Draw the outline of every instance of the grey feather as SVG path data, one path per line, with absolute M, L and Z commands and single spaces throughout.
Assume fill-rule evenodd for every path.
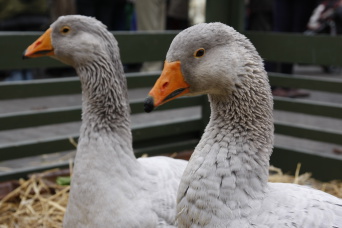
M 176 203 L 176 193 L 180 179 L 187 162 L 166 157 L 135 158 L 132 147 L 132 137 L 130 127 L 130 117 L 126 83 L 120 58 L 119 49 L 115 39 L 102 23 L 93 18 L 75 15 L 61 17 L 51 25 L 52 31 L 52 44 L 57 59 L 73 66 L 81 79 L 83 104 L 82 123 L 72 179 L 69 200 L 64 220 L 64 228 L 91 227 L 125 227 L 130 228 L 143 227 L 147 228 L 160 227 L 175 227 Z M 69 26 L 70 30 L 66 35 L 60 32 L 64 26 Z
M 292 184 L 282 184 L 268 183 L 268 175 L 269 161 L 273 146 L 274 131 L 273 120 L 273 102 L 267 75 L 263 66 L 263 61 L 252 44 L 247 38 L 230 27 L 220 23 L 203 23 L 189 28 L 178 34 L 171 44 L 166 57 L 166 61 L 180 61 L 182 72 L 186 82 L 191 86 L 189 95 L 208 94 L 211 105 L 211 117 L 203 135 L 193 154 L 183 175 L 177 196 L 178 226 L 182 228 L 213 227 L 273 227 L 277 228 L 288 227 L 331 227 L 342 227 L 342 200 L 317 190 Z M 201 48 L 205 48 L 205 55 L 200 58 L 194 58 L 194 52 Z

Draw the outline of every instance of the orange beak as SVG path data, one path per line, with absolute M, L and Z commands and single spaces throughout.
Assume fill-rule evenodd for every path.
M 155 108 L 165 103 L 183 95 L 189 92 L 190 85 L 184 80 L 184 77 L 181 71 L 181 61 L 176 61 L 174 62 L 165 62 L 163 71 L 161 75 L 149 93 L 149 95 L 146 99 L 144 105 L 146 112 L 150 112 Z
M 50 56 L 54 55 L 54 49 L 52 45 L 51 38 L 51 28 L 48 29 L 48 30 L 33 43 L 24 51 L 23 58 L 32 58 L 44 56 Z

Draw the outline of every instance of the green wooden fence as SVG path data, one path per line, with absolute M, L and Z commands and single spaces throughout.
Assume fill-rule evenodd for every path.
M 281 61 L 286 62 L 342 66 L 342 37 L 316 36 L 306 36 L 298 34 L 283 34 L 248 32 L 243 32 L 243 1 L 235 0 L 207 0 L 207 21 L 219 21 L 232 25 L 245 34 L 252 41 L 263 58 L 270 61 Z M 198 141 L 208 120 L 209 112 L 207 99 L 204 95 L 197 97 L 177 99 L 160 107 L 157 111 L 175 109 L 193 106 L 202 106 L 201 117 L 188 117 L 164 124 L 158 124 L 140 125 L 132 129 L 134 141 L 133 145 L 137 156 L 146 153 L 153 155 L 163 152 L 173 152 L 194 148 Z M 123 63 L 131 63 L 156 60 L 163 60 L 176 31 L 165 32 L 118 32 L 114 33 L 119 43 Z M 298 162 L 302 162 L 302 171 L 314 172 L 315 177 L 324 180 L 337 178 L 342 180 L 342 157 L 330 155 L 318 155 L 308 151 L 292 149 L 290 144 L 287 148 L 276 147 L 271 158 L 271 163 L 285 170 L 294 170 Z M 72 78 L 36 80 L 5 83 L 0 83 L 0 100 L 40 97 L 80 93 L 80 84 L 77 76 Z M 48 58 L 42 58 L 22 61 L 21 57 L 22 51 L 42 33 L 31 32 L 0 32 L 0 47 L 1 53 L 0 70 L 45 67 L 59 67 L 63 64 Z M 81 106 L 49 109 L 47 110 L 0 114 L 0 131 L 79 121 L 81 110 Z M 0 145 L 0 161 L 68 150 L 73 149 L 68 137 L 78 138 L 78 134 L 65 136 Z M 342 119 L 342 105 L 336 103 L 280 98 L 276 97 L 274 101 L 276 110 Z M 342 81 L 337 79 L 328 79 L 317 77 L 291 76 L 275 73 L 269 73 L 270 84 L 336 93 L 342 93 Z M 342 145 L 342 131 L 315 128 L 297 123 L 290 123 L 275 122 L 275 130 L 277 134 Z M 155 74 L 128 73 L 127 77 L 129 89 L 151 87 L 159 75 Z M 35 168 L 23 168 L 18 171 L 9 172 L 0 174 L 0 180 L 22 177 L 31 172 L 56 167 L 67 167 L 67 162 Z M 130 102 L 132 114 L 143 112 L 143 98 Z

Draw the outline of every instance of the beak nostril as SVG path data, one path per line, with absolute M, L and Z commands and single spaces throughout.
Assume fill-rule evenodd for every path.
M 39 45 L 43 42 L 40 41 L 36 42 L 35 47 L 39 46 Z
M 169 82 L 165 82 L 162 86 L 163 91 L 169 84 Z

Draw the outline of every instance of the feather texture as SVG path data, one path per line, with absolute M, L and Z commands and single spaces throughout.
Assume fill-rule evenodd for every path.
M 176 193 L 180 179 L 187 162 L 166 157 L 135 158 L 132 147 L 132 137 L 130 127 L 130 117 L 126 83 L 120 58 L 119 49 L 115 39 L 102 23 L 93 18 L 74 15 L 61 17 L 51 25 L 52 33 L 52 45 L 54 49 L 55 57 L 61 61 L 71 65 L 75 68 L 80 78 L 82 86 L 82 123 L 71 185 L 70 195 L 64 222 L 64 228 L 91 227 L 125 227 L 129 228 L 144 227 L 148 228 L 159 227 L 175 227 L 176 203 Z M 66 26 L 70 29 L 67 34 L 61 32 Z
M 243 228 L 248 227 L 274 227 L 278 228 L 287 227 L 327 227 L 332 228 L 342 227 L 342 200 L 323 192 L 306 187 L 290 184 L 268 183 L 268 175 L 269 161 L 273 146 L 274 131 L 273 120 L 273 102 L 267 75 L 263 66 L 263 61 L 252 44 L 247 38 L 230 27 L 220 23 L 202 23 L 189 28 L 178 34 L 172 42 L 166 57 L 167 62 L 180 61 L 181 69 L 184 79 L 189 85 L 189 95 L 207 94 L 211 105 L 211 117 L 203 135 L 185 170 L 180 185 L 177 199 L 178 223 L 180 228 L 221 227 Z M 194 57 L 195 50 L 204 49 L 206 53 L 199 58 Z

